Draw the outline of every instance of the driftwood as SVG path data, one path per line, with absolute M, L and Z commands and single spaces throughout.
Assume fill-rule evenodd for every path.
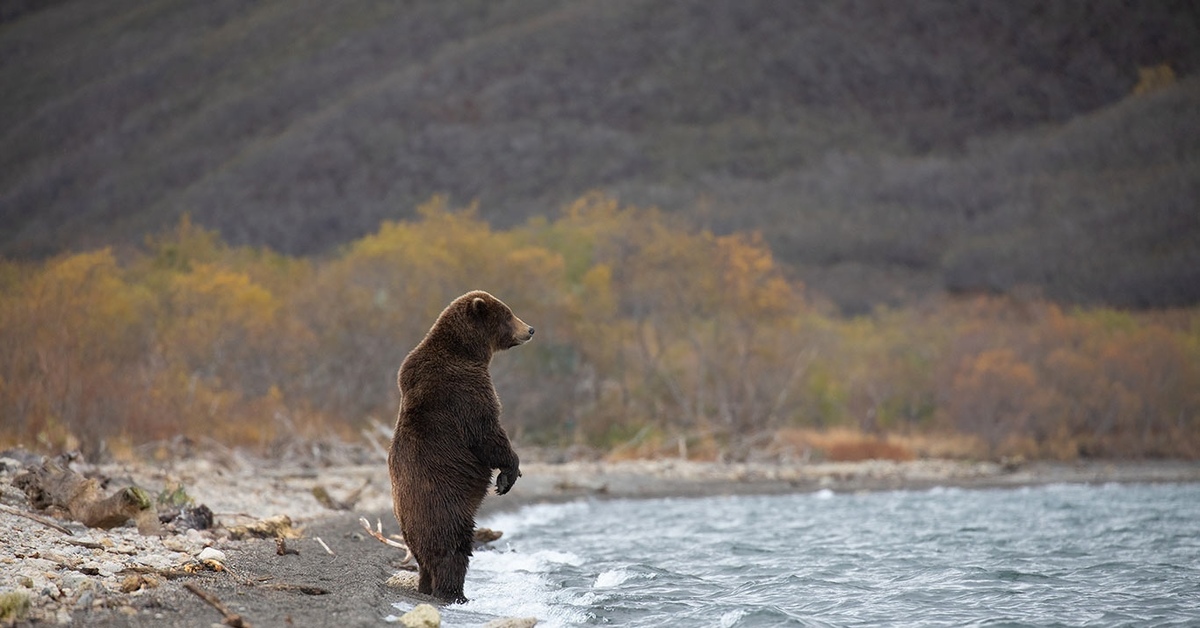
M 300 553 L 298 550 L 287 547 L 286 540 L 282 537 L 278 537 L 275 539 L 276 543 L 276 554 L 280 556 L 289 555 L 299 555 Z
M 32 468 L 13 479 L 13 485 L 23 490 L 34 509 L 48 511 L 57 516 L 64 516 L 90 527 L 110 529 L 134 519 L 143 534 L 158 533 L 160 526 L 152 499 L 146 491 L 135 486 L 126 487 L 110 495 L 105 495 L 98 480 L 85 477 L 69 468 L 70 455 L 46 459 L 41 466 Z
M 232 540 L 240 540 L 248 538 L 300 538 L 301 534 L 292 524 L 291 518 L 286 515 L 276 515 L 244 525 L 233 526 L 228 528 Z
M 333 497 L 323 485 L 317 485 L 313 487 L 312 492 L 315 499 L 323 506 L 332 510 L 352 510 L 360 499 L 365 488 L 369 485 L 370 481 L 368 479 L 363 485 L 352 491 L 342 500 L 338 500 Z
M 36 514 L 22 511 L 0 503 L 0 512 L 4 512 L 31 520 L 56 530 L 67 535 L 73 535 L 72 531 L 49 519 Z
M 501 538 L 504 532 L 498 530 L 494 530 L 489 528 L 477 528 L 474 532 L 473 538 L 474 546 L 479 547 L 485 545 Z
M 187 589 L 222 614 L 222 624 L 233 627 L 250 628 L 251 624 L 241 616 L 229 610 L 218 598 L 199 586 L 189 582 L 182 585 Z

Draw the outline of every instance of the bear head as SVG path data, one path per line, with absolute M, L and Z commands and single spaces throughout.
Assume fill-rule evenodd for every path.
M 485 348 L 487 355 L 523 344 L 531 339 L 535 329 L 518 318 L 506 304 L 485 291 L 475 290 L 457 298 L 442 312 L 430 333 L 438 336 L 473 353 Z

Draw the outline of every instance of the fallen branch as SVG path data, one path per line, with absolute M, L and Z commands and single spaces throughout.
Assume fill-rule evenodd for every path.
M 333 551 L 329 547 L 320 537 L 313 537 L 319 545 L 320 544 L 323 549 L 330 555 L 335 555 Z
M 26 512 L 0 503 L 0 511 L 26 518 L 56 530 L 67 535 L 73 535 L 72 531 L 45 517 L 32 513 Z
M 400 563 L 407 564 L 413 559 L 413 555 L 410 549 L 404 544 L 394 541 L 383 536 L 381 521 L 377 520 L 377 529 L 373 530 L 370 525 L 369 521 L 363 517 L 360 517 L 359 522 L 360 524 L 370 536 L 389 546 L 404 550 L 407 553 Z
M 183 586 L 222 614 L 222 624 L 236 628 L 251 628 L 251 624 L 241 616 L 231 611 L 216 597 L 193 583 L 187 582 Z

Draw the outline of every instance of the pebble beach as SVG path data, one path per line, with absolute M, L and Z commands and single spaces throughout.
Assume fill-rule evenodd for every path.
M 288 625 L 301 616 L 358 625 L 381 623 L 387 615 L 387 580 L 404 569 L 401 552 L 374 540 L 357 523 L 361 516 L 388 535 L 399 531 L 391 511 L 390 488 L 383 460 L 338 464 L 297 464 L 226 453 L 219 456 L 200 456 L 163 462 L 88 464 L 72 465 L 82 474 L 106 478 L 112 490 L 134 484 L 154 495 L 183 490 L 189 500 L 212 511 L 215 524 L 211 529 L 143 535 L 131 524 L 103 531 L 31 511 L 26 495 L 11 483 L 29 461 L 0 457 L 0 611 L 3 625 L 38 623 L 85 625 L 209 625 L 223 621 L 222 614 L 184 587 L 189 582 L 231 602 L 227 610 L 241 613 L 254 625 Z M 596 499 L 819 491 L 850 492 L 944 487 L 999 488 L 1055 483 L 1200 482 L 1200 464 L 1179 462 L 998 463 L 938 460 L 805 463 L 718 463 L 677 460 L 637 460 L 620 462 L 524 463 L 522 477 L 507 496 L 488 496 L 482 510 L 486 513 L 539 502 Z M 281 554 L 277 541 L 237 534 L 241 527 L 270 519 L 287 521 L 286 542 L 292 553 Z

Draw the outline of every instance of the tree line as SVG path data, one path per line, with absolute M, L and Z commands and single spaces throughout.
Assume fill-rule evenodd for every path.
M 653 209 L 625 206 L 604 195 L 589 193 L 552 218 L 535 218 L 510 229 L 493 229 L 471 208 L 453 208 L 441 197 L 422 205 L 414 220 L 393 222 L 325 257 L 301 257 L 223 243 L 217 235 L 185 220 L 135 251 L 91 250 L 37 262 L 0 262 L 0 443 L 52 448 L 76 445 L 95 453 L 183 435 L 260 448 L 298 432 L 317 438 L 352 438 L 369 419 L 390 423 L 398 406 L 395 371 L 448 301 L 472 288 L 490 290 L 540 331 L 534 343 L 495 357 L 493 375 L 504 404 L 504 422 L 519 444 L 714 458 L 740 458 L 779 449 L 796 430 L 848 429 L 880 440 L 917 435 L 970 441 L 969 455 L 1049 457 L 1200 457 L 1200 309 L 1136 312 L 1105 308 L 1067 308 L 1036 298 L 981 296 L 941 297 L 849 318 L 838 314 L 786 272 L 758 233 L 711 234 Z

